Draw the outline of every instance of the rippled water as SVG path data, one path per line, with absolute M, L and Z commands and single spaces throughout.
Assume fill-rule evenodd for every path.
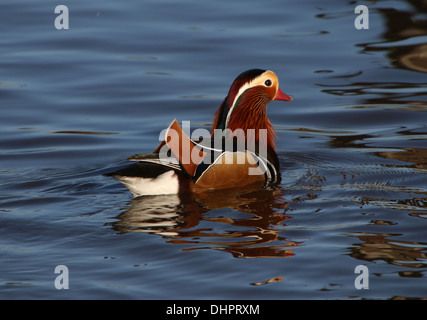
M 3 1 L 0 7 L 0 260 L 0 299 L 357 299 L 427 298 L 427 88 L 427 13 L 425 1 L 328 2 L 310 1 L 233 2 L 167 1 L 62 1 L 70 10 L 70 30 L 55 30 L 54 1 Z M 155 196 L 132 199 L 130 192 L 115 180 L 102 175 L 125 165 L 127 156 L 151 151 L 157 146 L 159 134 L 174 119 L 191 122 L 192 128 L 208 127 L 232 80 L 242 71 L 252 68 L 272 69 L 279 75 L 281 89 L 295 99 L 292 103 L 273 102 L 267 108 L 278 135 L 277 143 L 283 179 L 278 191 L 231 190 L 179 196 Z M 354 8 L 358 3 L 369 7 L 369 30 L 356 30 Z M 54 285 L 56 265 L 69 267 L 69 290 L 56 290 Z M 369 267 L 369 289 L 355 289 L 356 265 Z

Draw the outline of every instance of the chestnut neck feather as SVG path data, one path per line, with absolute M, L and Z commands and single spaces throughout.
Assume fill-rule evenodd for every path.
M 267 130 L 267 146 L 271 148 L 275 149 L 274 139 L 276 134 L 272 125 L 267 116 L 267 104 L 270 100 L 265 94 L 262 87 L 258 87 L 253 87 L 247 90 L 240 96 L 232 113 L 227 128 L 234 132 L 237 129 L 242 129 L 245 133 L 247 140 L 248 136 L 248 129 L 254 129 L 255 133 L 255 142 L 256 144 L 260 143 L 259 129 L 263 129 Z M 226 117 L 229 110 L 228 110 L 227 98 L 215 115 L 216 117 L 212 129 L 217 129 L 215 128 L 224 129 L 222 125 Z

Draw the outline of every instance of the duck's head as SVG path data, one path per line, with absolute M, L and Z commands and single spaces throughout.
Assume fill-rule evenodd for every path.
M 266 112 L 267 104 L 274 100 L 291 101 L 293 99 L 280 90 L 278 78 L 274 72 L 269 70 L 251 69 L 240 74 L 233 82 L 226 98 L 216 113 L 212 128 L 212 134 L 215 129 L 229 129 L 233 131 L 237 129 L 242 129 L 246 132 L 249 129 L 255 129 L 256 133 L 256 141 L 259 137 L 258 132 L 259 129 L 267 129 L 267 134 L 268 144 L 273 147 L 275 134 L 274 129 L 269 120 Z

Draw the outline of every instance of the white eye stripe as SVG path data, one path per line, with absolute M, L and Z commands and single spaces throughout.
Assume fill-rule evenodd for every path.
M 229 123 L 230 117 L 235 107 L 235 105 L 240 95 L 248 89 L 252 87 L 251 85 L 251 81 L 249 81 L 240 88 L 234 99 L 230 109 L 227 115 L 225 126 L 225 128 L 227 128 Z

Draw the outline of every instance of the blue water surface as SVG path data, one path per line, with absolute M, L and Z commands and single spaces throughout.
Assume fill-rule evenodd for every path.
M 0 299 L 400 299 L 427 298 L 427 140 L 427 48 L 426 7 L 415 1 L 221 1 L 80 1 L 3 0 L 0 9 Z M 271 69 L 279 76 L 281 89 L 293 97 L 293 103 L 273 102 L 268 107 L 269 118 L 278 132 L 277 148 L 281 164 L 282 182 L 278 191 L 250 191 L 242 189 L 175 196 L 151 196 L 133 199 L 126 187 L 104 174 L 126 165 L 128 155 L 151 152 L 158 145 L 160 132 L 174 119 L 191 122 L 192 129 L 208 128 L 234 77 L 250 68 Z M 69 30 L 55 28 L 55 9 L 61 3 L 69 8 Z M 55 266 L 66 265 L 69 271 L 69 289 L 59 290 L 55 287 Z M 369 29 L 356 29 L 354 8 L 360 4 L 369 8 Z M 354 269 L 361 264 L 369 269 L 369 289 L 356 289 Z

